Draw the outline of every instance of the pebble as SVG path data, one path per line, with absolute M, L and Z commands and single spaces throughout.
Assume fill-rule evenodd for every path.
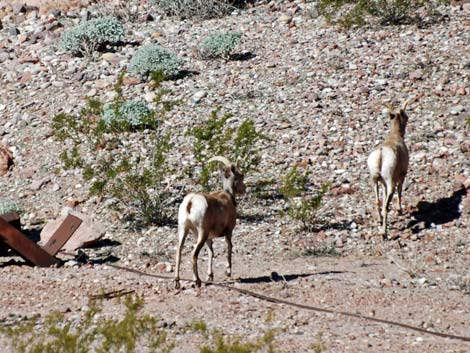
M 421 201 L 437 208 L 438 200 L 452 198 L 457 174 L 460 185 L 469 179 L 465 121 L 468 108 L 468 63 L 455 58 L 465 58 L 468 49 L 465 45 L 466 15 L 458 11 L 442 23 L 423 28 L 407 26 L 341 31 L 308 14 L 313 2 L 272 1 L 257 4 L 232 16 L 208 21 L 174 21 L 151 11 L 157 21 L 126 23 L 127 39 L 135 42 L 114 48 L 115 53 L 97 53 L 93 59 L 76 58 L 57 48 L 62 30 L 88 13 L 68 9 L 52 15 L 20 12 L 20 19 L 10 12 L 1 18 L 4 29 L 0 33 L 0 87 L 1 141 L 14 148 L 15 165 L 0 182 L 0 195 L 17 195 L 24 202 L 30 226 L 58 213 L 62 204 L 86 210 L 107 224 L 108 240 L 120 243 L 84 251 L 102 260 L 108 252 L 137 269 L 149 262 L 148 271 L 171 272 L 176 243 L 175 223 L 146 234 L 134 231 L 120 211 L 116 198 L 88 196 L 89 182 L 83 180 L 80 168 L 64 171 L 58 157 L 64 145 L 71 148 L 71 142 L 58 142 L 50 131 L 52 118 L 61 111 L 77 117 L 88 96 L 107 101 L 117 98 L 113 86 L 121 69 L 128 65 L 140 44 L 155 40 L 184 58 L 185 76 L 162 84 L 179 103 L 165 118 L 164 126 L 171 126 L 171 148 L 167 158 L 173 167 L 193 167 L 194 174 L 181 180 L 171 175 L 164 184 L 175 195 L 174 208 L 185 193 L 196 189 L 200 161 L 195 161 L 188 130 L 208 117 L 216 107 L 221 107 L 220 114 L 233 113 L 225 126 L 234 128 L 249 117 L 269 139 L 260 144 L 262 154 L 256 170 L 247 174 L 249 192 L 263 179 L 274 182 L 265 188 L 266 200 L 249 195 L 239 201 L 249 216 L 239 218 L 234 237 L 235 277 L 258 279 L 273 272 L 304 274 L 317 274 L 277 283 L 234 283 L 240 288 L 261 286 L 274 294 L 320 306 L 357 309 L 348 294 L 360 295 L 366 314 L 376 302 L 367 295 L 380 291 L 376 317 L 383 318 L 390 314 L 389 295 L 393 295 L 397 315 L 408 317 L 402 306 L 405 294 L 413 293 L 413 301 L 429 290 L 421 278 L 413 282 L 394 266 L 392 279 L 379 279 L 377 273 L 383 269 L 380 259 L 398 250 L 402 255 L 415 245 L 421 256 L 441 257 L 443 262 L 426 262 L 426 274 L 445 276 L 454 272 L 465 273 L 465 253 L 470 211 L 468 194 L 458 200 L 459 217 L 444 224 L 433 218 L 427 225 L 417 211 Z M 380 240 L 366 163 L 367 152 L 389 132 L 389 117 L 380 113 L 392 101 L 396 106 L 412 95 L 415 99 L 410 105 L 407 135 L 410 151 L 410 167 L 404 192 L 404 215 L 390 214 L 390 228 L 401 240 Z M 156 310 L 159 301 L 171 301 L 173 294 L 166 283 L 125 274 L 116 275 L 113 267 L 105 271 L 93 264 L 77 268 L 46 269 L 7 265 L 2 271 L 18 279 L 43 280 L 47 292 L 55 283 L 46 282 L 59 277 L 61 287 L 69 281 L 77 285 L 73 294 L 80 298 L 104 284 L 110 289 L 131 288 L 153 301 L 148 305 Z M 329 180 L 342 188 L 337 194 L 327 193 L 319 210 L 322 232 L 306 232 L 299 223 L 279 213 L 289 207 L 278 192 L 284 176 L 296 164 L 309 168 L 309 192 Z M 206 298 L 208 317 L 224 326 L 224 320 L 218 320 L 217 313 L 232 317 L 230 329 L 243 337 L 253 323 L 265 324 L 263 317 L 267 303 L 237 296 L 238 308 L 228 315 L 221 289 L 209 287 L 178 292 L 174 298 Z M 195 47 L 209 31 L 224 28 L 238 29 L 245 35 L 237 50 L 241 53 L 249 51 L 254 54 L 241 60 L 217 60 L 203 61 L 191 56 Z M 155 95 L 145 80 L 126 73 L 121 91 L 125 98 L 152 102 Z M 328 346 L 344 352 L 355 349 L 341 345 L 347 335 L 336 317 L 328 317 L 322 330 Z M 399 340 L 386 332 L 370 336 L 350 325 L 356 344 L 375 346 L 379 351 Z M 297 244 L 308 244 L 317 239 L 342 254 L 329 263 L 327 258 L 302 256 Z M 295 345 L 313 342 L 320 327 L 309 325 L 296 330 L 304 340 L 290 341 L 290 351 L 307 351 Z M 278 331 L 282 343 L 299 314 L 292 309 L 290 320 L 279 306 L 276 319 L 288 332 Z M 135 133 L 126 148 L 136 147 L 148 155 L 152 149 L 145 132 Z M 435 300 L 449 289 L 456 303 L 465 296 L 459 286 L 442 280 Z M 223 242 L 216 242 L 215 279 L 223 279 Z M 450 315 L 463 322 L 469 313 L 451 310 L 455 303 L 448 303 L 449 313 L 441 316 L 443 328 Z M 179 313 L 166 322 L 177 322 L 177 336 L 183 338 L 187 317 Z M 72 314 L 87 307 L 65 291 Z M 347 268 L 343 263 L 357 257 L 363 259 L 365 267 Z M 94 162 L 101 151 L 98 147 L 85 161 Z M 288 269 L 270 267 L 273 258 Z M 190 272 L 190 259 L 185 256 L 184 270 Z M 305 282 L 310 290 L 298 299 Z M 420 312 L 415 320 L 431 321 Z M 445 249 L 462 249 L 450 256 Z M 197 315 L 200 299 L 191 312 Z M 253 272 L 241 273 L 246 264 Z M 242 326 L 236 317 L 245 315 Z M 100 277 L 109 272 L 111 280 Z M 8 31 L 16 27 L 14 36 Z M 430 308 L 420 302 L 420 308 Z
M 207 96 L 208 92 L 204 90 L 200 90 L 193 94 L 192 100 L 193 104 L 198 104 L 203 98 Z

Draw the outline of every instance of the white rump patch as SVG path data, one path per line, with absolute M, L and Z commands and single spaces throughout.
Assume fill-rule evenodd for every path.
M 188 220 L 192 222 L 196 226 L 201 222 L 208 207 L 207 201 L 205 197 L 199 194 L 192 193 L 187 195 L 184 199 L 179 208 L 178 217 L 178 223 L 182 225 Z M 191 202 L 190 212 L 188 215 L 187 209 L 190 202 Z

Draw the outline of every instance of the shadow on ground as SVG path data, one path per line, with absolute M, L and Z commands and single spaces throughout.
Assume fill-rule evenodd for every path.
M 411 215 L 414 219 L 408 223 L 407 227 L 412 229 L 413 233 L 417 233 L 425 229 L 431 228 L 431 224 L 438 225 L 448 223 L 459 218 L 461 214 L 459 210 L 459 206 L 463 199 L 467 194 L 467 190 L 463 185 L 459 190 L 455 191 L 450 197 L 441 198 L 434 202 L 420 201 L 417 205 L 417 211 L 412 212 Z M 424 228 L 422 228 L 417 225 L 424 222 Z
M 256 284 L 264 283 L 279 282 L 287 282 L 295 280 L 299 278 L 311 277 L 312 276 L 325 275 L 338 274 L 345 273 L 342 271 L 324 271 L 326 272 L 311 273 L 293 274 L 283 275 L 276 272 L 272 272 L 269 276 L 264 276 L 244 278 L 240 278 L 238 281 L 239 283 Z

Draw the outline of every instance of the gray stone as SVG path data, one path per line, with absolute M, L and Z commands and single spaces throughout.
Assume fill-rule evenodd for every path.
M 203 98 L 207 96 L 207 91 L 201 90 L 195 93 L 192 98 L 192 102 L 195 104 L 199 103 L 202 99 Z
M 458 106 L 454 106 L 450 108 L 449 109 L 449 113 L 453 115 L 457 115 L 465 111 L 466 110 L 464 106 L 460 105 L 456 105 Z
M 18 28 L 14 27 L 10 27 L 8 31 L 9 34 L 13 36 L 16 36 L 20 34 L 20 32 Z

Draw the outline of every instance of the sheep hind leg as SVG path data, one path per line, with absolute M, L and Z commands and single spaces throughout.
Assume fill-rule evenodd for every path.
M 198 231 L 198 235 L 197 242 L 192 253 L 193 278 L 197 287 L 200 287 L 202 282 L 201 281 L 198 274 L 198 265 L 197 263 L 199 254 L 207 238 L 204 234 L 201 228 Z
M 378 219 L 379 219 L 379 223 L 382 224 L 381 204 L 380 202 L 379 193 L 379 184 L 378 180 L 373 180 L 373 185 L 375 193 L 376 204 Z
M 209 254 L 208 269 L 207 281 L 211 282 L 214 280 L 213 267 L 213 258 L 214 254 L 213 249 L 213 241 L 210 239 L 209 238 L 206 242 Z
M 391 183 L 385 183 L 384 190 L 386 196 L 384 196 L 383 209 L 383 219 L 382 230 L 383 238 L 387 240 L 387 214 L 390 207 L 391 200 L 392 200 L 395 189 L 395 186 Z
M 186 226 L 179 226 L 178 231 L 178 239 L 179 237 L 178 244 L 176 258 L 175 280 L 175 288 L 178 289 L 180 288 L 180 273 L 181 255 L 185 240 L 189 230 Z
M 227 249 L 227 257 L 226 272 L 226 276 L 229 278 L 231 278 L 232 272 L 232 247 L 231 234 L 229 234 L 225 236 L 225 238 Z

